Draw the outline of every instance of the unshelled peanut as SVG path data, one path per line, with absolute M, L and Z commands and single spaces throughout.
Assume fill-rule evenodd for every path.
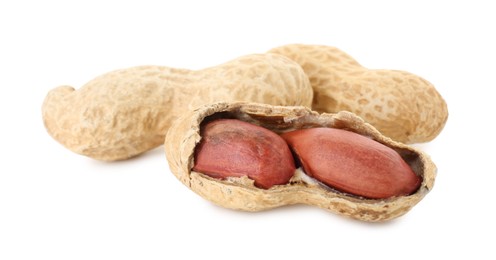
M 180 115 L 204 104 L 222 101 L 248 101 L 279 105 L 301 105 L 310 107 L 313 94 L 309 81 L 300 66 L 286 57 L 275 54 L 255 54 L 241 57 L 221 65 L 196 71 L 157 66 L 145 66 L 113 71 L 93 79 L 78 90 L 68 86 L 61 86 L 50 91 L 46 97 L 42 107 L 43 120 L 49 134 L 67 148 L 77 153 L 96 159 L 109 161 L 126 159 L 137 155 L 163 144 L 164 138 L 173 121 Z
M 354 59 L 344 52 L 334 47 L 317 45 L 291 44 L 272 49 L 268 52 L 286 56 L 300 64 L 309 78 L 314 91 L 314 96 L 312 109 L 319 112 L 335 113 L 341 111 L 349 111 L 358 115 L 378 129 L 383 134 L 397 141 L 408 143 L 426 142 L 433 139 L 441 132 L 448 118 L 448 111 L 446 103 L 440 94 L 430 82 L 414 74 L 399 70 L 369 69 L 362 66 Z

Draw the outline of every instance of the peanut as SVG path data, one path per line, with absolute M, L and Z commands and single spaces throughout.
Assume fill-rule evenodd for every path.
M 284 133 L 282 136 L 294 152 L 301 163 L 305 173 L 340 191 L 368 198 L 377 199 L 408 195 L 417 190 L 421 182 L 419 178 L 396 151 L 371 139 L 355 133 L 339 129 L 327 128 L 310 128 Z
M 446 103 L 431 83 L 422 78 L 407 72 L 395 70 L 371 70 L 363 67 L 349 55 L 334 47 L 314 45 L 293 44 L 274 48 L 268 52 L 286 56 L 300 64 L 309 78 L 314 91 L 312 109 L 319 112 L 332 113 L 345 110 L 355 113 L 377 128 L 383 134 L 395 140 L 406 143 L 426 142 L 435 138 L 442 130 L 447 120 L 448 112 Z
M 294 105 L 311 106 L 313 92 L 308 79 L 299 65 L 285 57 L 274 54 L 256 54 L 242 57 L 221 65 L 197 71 L 156 66 L 142 66 L 110 72 L 94 79 L 78 90 L 68 86 L 61 86 L 50 91 L 46 97 L 42 107 L 43 120 L 49 134 L 67 148 L 77 153 L 101 160 L 120 160 L 132 157 L 161 145 L 171 124 L 179 115 L 200 105 L 221 101 L 250 101 L 278 105 Z
M 171 172 L 190 189 L 211 202 L 227 208 L 250 211 L 258 211 L 293 204 L 305 204 L 317 206 L 342 215 L 365 221 L 384 221 L 398 217 L 406 213 L 423 198 L 432 189 L 436 173 L 436 167 L 427 155 L 417 149 L 395 141 L 383 135 L 372 126 L 354 114 L 345 111 L 334 114 L 320 114 L 308 108 L 299 106 L 277 106 L 240 102 L 224 102 L 202 106 L 194 111 L 187 112 L 178 119 L 170 129 L 165 139 L 165 150 Z M 275 185 L 268 189 L 262 189 L 255 185 L 255 181 L 247 176 L 218 179 L 197 171 L 195 167 L 195 152 L 202 141 L 201 126 L 210 121 L 223 118 L 236 119 L 263 127 L 278 134 L 282 134 L 303 129 L 321 127 L 346 130 L 371 139 L 394 150 L 421 181 L 420 185 L 408 191 L 403 192 L 399 195 L 382 199 L 368 198 L 338 191 L 309 176 L 301 169 L 297 169 L 291 179 L 285 184 Z M 374 171 L 378 168 L 373 165 L 362 165 L 360 169 Z M 318 163 L 326 163 L 317 156 L 313 159 Z M 386 181 L 377 180 L 370 183 L 381 183 Z M 353 152 L 342 152 L 355 157 Z M 282 162 L 275 167 L 285 167 Z M 346 170 L 343 164 L 338 168 Z M 362 148 L 352 147 L 358 151 Z M 359 190 L 365 190 L 362 186 Z
M 222 178 L 247 176 L 254 180 L 254 185 L 262 188 L 267 189 L 275 185 L 287 184 L 295 172 L 295 167 L 292 155 L 286 142 L 278 135 L 264 128 L 238 120 L 232 119 L 220 119 L 207 123 L 201 131 L 202 140 L 197 149 L 195 155 L 195 163 L 194 170 L 215 178 Z

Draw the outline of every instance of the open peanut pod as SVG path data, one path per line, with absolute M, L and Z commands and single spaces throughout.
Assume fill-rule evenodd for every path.
M 359 117 L 349 112 L 339 112 L 335 114 L 320 114 L 304 107 L 289 107 L 239 102 L 237 103 L 219 103 L 207 105 L 185 114 L 175 122 L 169 131 L 165 141 L 165 149 L 170 169 L 181 182 L 205 199 L 226 208 L 249 211 L 259 211 L 292 204 L 306 204 L 316 206 L 338 214 L 365 221 L 386 221 L 403 215 L 419 202 L 433 187 L 437 169 L 429 156 L 414 148 L 394 141 L 383 135 Z M 348 132 L 387 148 L 397 153 L 414 177 L 419 180 L 417 186 L 407 194 L 381 198 L 349 192 L 326 182 L 307 172 L 311 168 L 300 158 L 294 158 L 294 170 L 286 181 L 277 181 L 272 185 L 263 184 L 257 177 L 259 175 L 241 174 L 231 167 L 226 170 L 238 173 L 228 177 L 216 176 L 210 172 L 199 172 L 192 169 L 201 168 L 195 162 L 205 131 L 205 124 L 223 119 L 234 119 L 264 128 L 278 135 L 289 133 L 299 129 L 330 128 Z M 268 170 L 259 174 L 272 174 L 280 168 L 285 168 L 288 163 L 283 160 L 276 159 L 280 163 L 270 163 Z M 340 167 L 346 162 L 338 162 L 337 166 L 345 170 L 339 174 L 345 178 L 355 178 L 347 172 L 353 172 L 355 167 Z M 213 149 L 212 165 L 222 167 L 225 163 Z M 371 165 L 371 174 L 379 167 L 386 167 L 388 163 L 378 162 L 375 166 L 368 163 L 357 166 L 358 168 Z M 235 156 L 227 154 L 227 161 L 237 162 Z M 354 155 L 345 151 L 345 157 L 353 157 Z M 262 160 L 272 156 L 263 154 Z M 378 176 L 372 182 L 381 182 Z M 224 141 L 212 140 L 217 143 L 227 143 Z M 226 151 L 236 153 L 235 148 Z M 299 153 L 292 150 L 294 157 Z M 370 160 L 376 157 L 364 156 Z M 236 135 L 232 140 L 238 142 Z M 367 173 L 367 169 L 358 172 Z M 361 185 L 360 179 L 356 184 Z M 389 186 L 394 185 L 388 182 Z

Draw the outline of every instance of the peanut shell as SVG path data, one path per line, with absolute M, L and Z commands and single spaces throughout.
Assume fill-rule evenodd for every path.
M 50 91 L 46 97 L 42 107 L 43 120 L 48 132 L 53 138 L 72 151 L 95 159 L 109 161 L 126 159 L 132 157 L 161 145 L 172 122 L 180 115 L 200 105 L 223 101 L 247 101 L 265 103 L 275 105 L 299 105 L 311 107 L 313 93 L 309 81 L 300 66 L 286 57 L 274 54 L 255 54 L 241 57 L 221 65 L 196 71 L 158 66 L 143 66 L 113 71 L 93 79 L 78 90 L 68 86 L 61 86 Z
M 384 221 L 396 218 L 406 213 L 414 206 L 432 189 L 437 171 L 435 165 L 426 154 L 414 148 L 395 141 L 383 135 L 372 126 L 356 115 L 345 111 L 334 114 L 320 114 L 306 107 L 296 106 L 290 107 L 240 102 L 229 103 L 223 102 L 200 107 L 184 115 L 174 123 L 166 137 L 165 148 L 167 159 L 172 173 L 186 186 L 204 198 L 220 206 L 233 209 L 248 211 L 259 211 L 292 204 L 304 204 L 313 205 L 330 211 L 339 214 L 363 221 Z M 298 129 L 317 127 L 329 127 L 348 130 L 373 139 L 397 151 L 417 175 L 423 179 L 419 188 L 412 195 L 382 199 L 368 199 L 336 191 L 308 176 L 300 169 L 296 170 L 295 174 L 287 185 L 278 185 L 266 190 L 255 187 L 253 181 L 246 177 L 230 178 L 223 180 L 209 177 L 204 174 L 193 171 L 195 146 L 201 141 L 200 130 L 202 122 L 216 118 L 234 118 L 262 126 L 277 133 L 282 133 Z
M 375 127 L 383 134 L 395 140 L 405 143 L 414 143 L 431 141 L 441 132 L 448 118 L 448 111 L 446 102 L 432 84 L 419 76 L 403 71 L 365 68 L 349 55 L 335 47 L 316 45 L 291 44 L 275 48 L 268 52 L 286 56 L 300 64 L 309 78 L 314 91 L 312 109 L 319 112 L 333 113 L 340 111 L 349 111 L 356 114 Z

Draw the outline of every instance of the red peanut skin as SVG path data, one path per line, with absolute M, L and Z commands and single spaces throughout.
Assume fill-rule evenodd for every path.
M 304 170 L 308 175 L 339 191 L 371 199 L 383 199 L 411 194 L 418 189 L 421 183 L 421 178 L 417 176 L 396 151 L 367 137 L 345 130 L 329 128 L 313 128 L 284 133 L 282 136 L 286 141 L 299 159 Z
M 195 163 L 192 170 L 203 173 L 211 177 L 223 179 L 227 177 L 238 177 L 247 176 L 254 181 L 254 185 L 260 188 L 267 189 L 275 185 L 280 185 L 287 184 L 295 172 L 295 166 L 292 154 L 287 144 L 280 136 L 273 132 L 262 127 L 234 119 L 219 119 L 207 123 L 201 130 L 202 139 L 195 151 Z

